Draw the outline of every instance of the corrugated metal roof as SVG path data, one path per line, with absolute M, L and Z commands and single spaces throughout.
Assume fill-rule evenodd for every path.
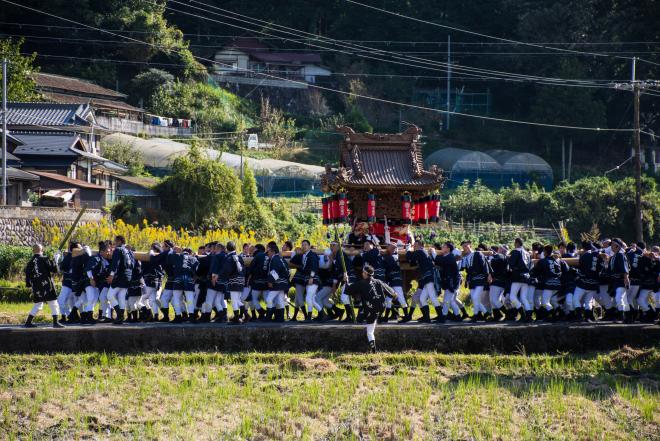
M 91 112 L 90 104 L 70 104 L 48 103 L 34 103 L 12 102 L 8 103 L 7 122 L 8 125 L 21 126 L 38 125 L 43 126 L 72 126 L 91 125 L 86 119 Z
M 56 173 L 39 171 L 32 171 L 30 172 L 43 178 L 54 180 L 75 188 L 83 188 L 101 190 L 106 190 L 105 187 L 83 181 L 76 179 L 70 178 L 66 176 L 60 175 Z
M 89 81 L 77 78 L 45 73 L 42 72 L 34 74 L 34 78 L 38 90 L 44 89 L 59 90 L 70 92 L 74 92 L 92 95 L 98 95 L 113 98 L 125 98 L 127 95 L 100 86 Z
M 9 180 L 28 181 L 39 181 L 40 177 L 35 174 L 12 167 L 7 167 L 7 175 Z
M 14 154 L 18 156 L 37 155 L 77 156 L 80 155 L 72 149 L 81 142 L 80 137 L 74 134 L 21 134 L 19 139 L 25 143 L 14 150 Z
M 306 63 L 321 63 L 321 58 L 319 54 L 313 53 L 284 53 L 272 52 L 252 51 L 248 54 L 253 58 L 260 61 L 275 63 L 297 63 L 301 64 Z
M 156 179 L 148 177 L 126 176 L 119 176 L 116 178 L 122 181 L 127 182 L 148 189 L 153 187 L 159 182 Z
M 144 112 L 144 110 L 126 103 L 122 101 L 80 96 L 60 93 L 44 92 L 43 95 L 46 99 L 56 103 L 68 103 L 73 104 L 88 103 L 98 109 L 114 109 L 136 112 Z

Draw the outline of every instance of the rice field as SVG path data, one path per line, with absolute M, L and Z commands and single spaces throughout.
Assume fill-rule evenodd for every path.
M 241 353 L 237 354 L 203 353 L 119 355 L 100 353 L 68 355 L 0 355 L 0 431 L 3 439 L 230 440 L 417 440 L 440 439 L 463 440 L 660 440 L 660 349 L 639 350 L 627 348 L 606 354 L 570 355 L 452 355 L 429 353 L 381 353 L 373 355 L 321 353 Z

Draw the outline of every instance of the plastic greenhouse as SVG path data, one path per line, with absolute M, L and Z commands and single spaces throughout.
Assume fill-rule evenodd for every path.
M 209 158 L 219 160 L 229 167 L 239 172 L 242 163 L 247 165 L 254 173 L 257 181 L 260 196 L 281 196 L 318 195 L 322 194 L 320 187 L 320 177 L 325 171 L 325 167 L 273 159 L 256 159 L 236 154 L 209 149 L 204 149 Z M 187 144 L 160 138 L 144 139 L 124 134 L 115 133 L 104 138 L 104 143 L 111 144 L 128 144 L 142 155 L 146 166 L 153 173 L 157 175 L 164 175 L 168 173 L 173 159 L 186 153 L 189 148 Z
M 435 151 L 424 161 L 427 168 L 435 164 L 442 169 L 447 177 L 446 188 L 457 188 L 465 179 L 473 182 L 480 178 L 482 183 L 494 189 L 498 189 L 516 183 L 524 186 L 529 183 L 536 183 L 548 190 L 552 188 L 553 180 L 552 169 L 548 163 L 538 156 L 530 153 L 516 152 L 505 150 L 491 150 L 483 152 L 457 148 L 446 148 Z

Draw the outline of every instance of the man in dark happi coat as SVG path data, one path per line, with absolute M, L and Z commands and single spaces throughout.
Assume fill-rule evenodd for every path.
M 57 300 L 57 294 L 52 277 L 57 271 L 57 267 L 52 259 L 43 255 L 43 247 L 39 244 L 33 245 L 33 255 L 28 262 L 25 269 L 26 286 L 32 289 L 32 298 L 34 303 L 33 307 L 28 316 L 25 325 L 26 328 L 35 327 L 33 320 L 36 315 L 43 307 L 43 302 L 47 302 L 52 314 L 53 328 L 61 328 L 64 326 L 58 322 L 59 312 L 59 306 Z

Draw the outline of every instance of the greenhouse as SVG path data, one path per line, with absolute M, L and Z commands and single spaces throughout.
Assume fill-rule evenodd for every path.
M 451 147 L 437 150 L 430 155 L 424 162 L 427 167 L 435 165 L 443 170 L 447 179 L 445 187 L 451 189 L 460 185 L 466 180 L 474 183 L 478 178 L 485 185 L 494 189 L 509 186 L 514 182 L 524 186 L 529 183 L 535 183 L 548 190 L 552 188 L 553 180 L 552 169 L 548 163 L 538 156 L 530 153 L 516 152 L 505 150 L 491 150 L 483 152 Z
M 552 167 L 542 158 L 534 154 L 525 152 L 518 152 L 506 150 L 489 150 L 486 153 L 495 158 L 502 167 L 502 171 L 505 181 L 502 185 L 507 185 L 514 181 L 522 186 L 533 183 L 541 186 L 547 190 L 551 190 L 553 186 L 553 174 Z
M 254 172 L 260 196 L 279 196 L 320 195 L 320 177 L 325 171 L 324 167 L 274 159 L 256 159 L 236 154 L 209 149 L 202 149 L 210 158 L 219 160 L 229 167 L 239 172 L 242 164 L 246 164 Z M 144 139 L 124 134 L 115 133 L 104 138 L 103 142 L 110 145 L 115 144 L 122 144 L 129 145 L 141 154 L 147 169 L 156 176 L 165 176 L 170 170 L 172 161 L 177 157 L 187 153 L 189 146 L 183 143 L 161 138 Z
M 495 188 L 500 188 L 502 180 L 502 168 L 498 162 L 492 157 L 486 153 L 458 148 L 445 148 L 436 151 L 425 160 L 425 165 L 427 168 L 435 165 L 442 169 L 447 179 L 445 183 L 445 188 L 454 188 L 460 185 L 466 180 L 473 182 L 479 179 L 485 185 Z

